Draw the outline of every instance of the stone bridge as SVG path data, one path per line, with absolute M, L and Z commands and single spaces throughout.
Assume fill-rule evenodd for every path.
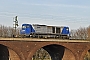
M 53 39 L 38 39 L 24 38 L 0 38 L 0 60 L 32 60 L 33 55 L 35 54 L 38 49 L 42 48 L 46 50 L 50 55 L 51 56 L 51 60 L 85 60 L 86 53 L 89 51 L 90 53 L 90 41 L 80 40 L 67 40 Z

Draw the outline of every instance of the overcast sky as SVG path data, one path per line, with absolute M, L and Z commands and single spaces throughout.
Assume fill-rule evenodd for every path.
M 21 25 L 21 24 L 25 23 L 36 24 L 34 23 L 39 24 L 53 25 L 60 26 L 68 26 L 72 29 L 76 29 L 80 27 L 86 27 L 90 25 L 90 0 L 0 0 L 0 24 L 7 26 L 13 26 L 13 18 L 16 16 L 18 16 L 19 24 L 20 27 Z

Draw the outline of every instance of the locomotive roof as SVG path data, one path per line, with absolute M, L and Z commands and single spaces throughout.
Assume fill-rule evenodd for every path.
M 48 25 L 43 25 L 37 24 L 33 24 L 31 25 L 42 26 L 46 26 Z
M 22 24 L 25 25 L 31 25 L 38 26 L 42 26 L 53 27 L 63 27 L 61 28 L 65 27 L 69 27 L 67 26 L 59 26 L 49 25 L 37 24 Z

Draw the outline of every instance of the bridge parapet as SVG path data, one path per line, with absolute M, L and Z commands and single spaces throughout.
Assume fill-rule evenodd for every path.
M 90 40 L 79 40 L 81 39 L 77 40 L 79 39 L 74 40 L 64 39 L 43 39 L 31 38 L 0 38 L 1 42 L 2 40 L 5 41 L 41 41 L 41 42 L 45 41 L 50 42 L 48 41 L 52 42 L 50 41 L 57 42 L 90 42 Z

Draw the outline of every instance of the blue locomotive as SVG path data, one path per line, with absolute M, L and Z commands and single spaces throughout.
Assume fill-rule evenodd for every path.
M 58 27 L 60 26 L 50 26 L 37 24 L 22 24 L 22 30 L 21 28 L 20 33 L 22 36 L 31 37 L 45 38 L 67 38 L 68 39 L 70 35 L 69 28 L 69 27 L 62 26 Z

